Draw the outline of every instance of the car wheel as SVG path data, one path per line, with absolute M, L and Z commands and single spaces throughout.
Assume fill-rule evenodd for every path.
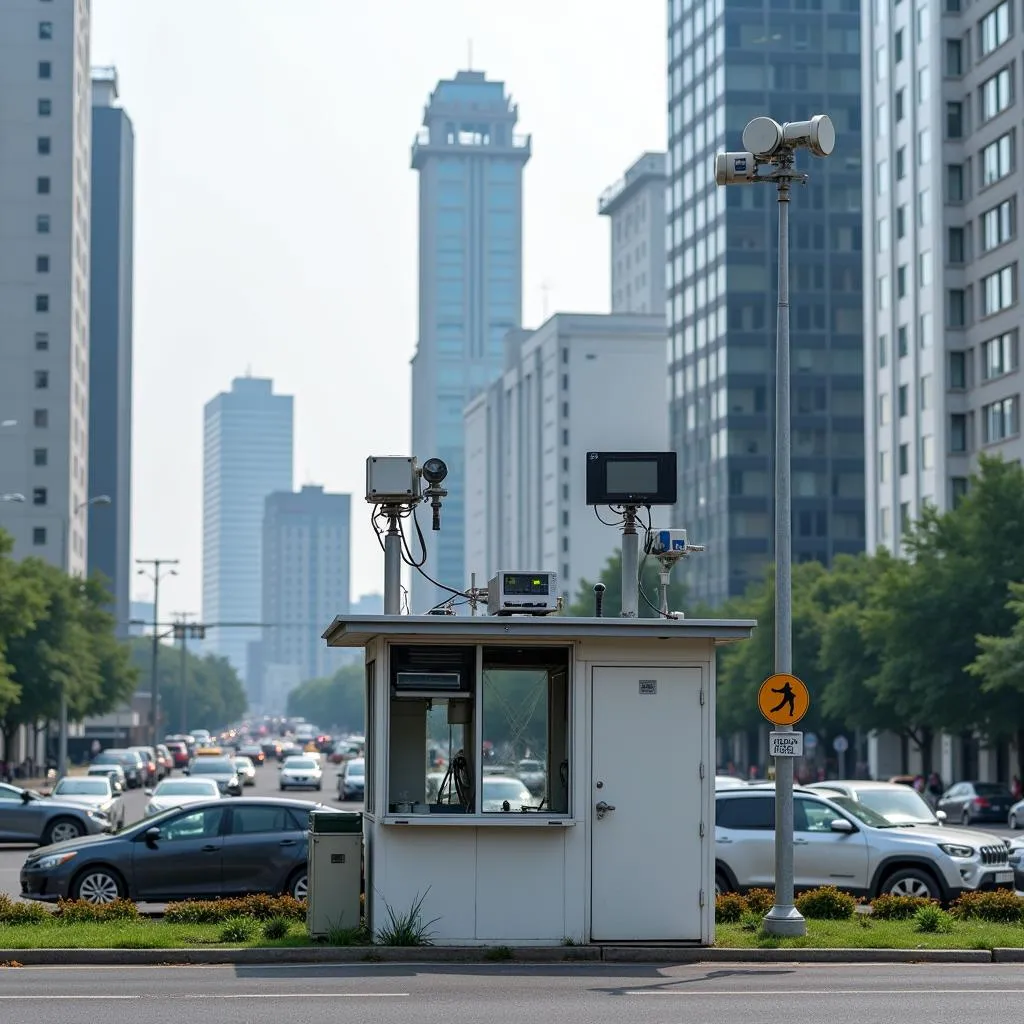
M 125 896 L 125 886 L 119 875 L 107 868 L 99 867 L 91 869 L 86 869 L 75 881 L 72 887 L 73 898 L 92 904 L 107 904 Z
M 715 878 L 715 893 L 716 897 L 725 893 L 732 891 L 732 887 L 727 876 L 721 871 L 716 871 Z
M 308 896 L 308 874 L 307 869 L 303 868 L 294 874 L 288 884 L 288 893 L 297 900 L 306 900 Z
M 1015 831 L 1020 828 L 1016 814 L 1011 813 L 1009 817 L 1008 824 L 1010 829 Z
M 45 830 L 43 838 L 43 845 L 50 845 L 56 843 L 78 839 L 85 833 L 79 822 L 69 818 L 58 818 L 51 822 Z
M 881 888 L 881 893 L 888 895 L 921 897 L 932 900 L 939 900 L 941 896 L 940 888 L 933 877 L 928 873 L 922 870 L 913 868 L 904 868 L 896 871 L 887 878 Z
M 283 792 L 286 790 L 286 786 L 282 783 L 279 787 L 280 791 Z
M 317 791 L 321 791 L 322 789 L 322 784 L 317 784 L 315 788 L 316 788 Z
M 961 817 L 961 823 L 963 827 L 970 827 L 971 823 L 970 811 L 964 810 Z

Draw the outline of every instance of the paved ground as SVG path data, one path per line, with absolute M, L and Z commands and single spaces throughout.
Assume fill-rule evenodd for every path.
M 900 1024 L 948 1024 L 1007 1019 L 1007 1009 L 1019 1006 L 1024 993 L 1024 977 L 1019 966 L 780 966 L 725 965 L 665 968 L 604 965 L 449 967 L 374 965 L 345 967 L 69 968 L 0 968 L 0 1019 L 27 1024 L 136 1024 L 142 1018 L 149 1024 L 279 1024 L 283 1020 L 300 1020 L 307 1024 L 372 1021 L 376 1024 L 521 1024 L 525 1021 L 557 1021 L 561 1024 L 663 1024 L 682 1021 L 745 1024 L 784 1020 L 828 1021 L 832 1024 L 891 1024 L 898 995 Z
M 309 791 L 290 791 L 282 795 L 278 789 L 276 764 L 269 764 L 257 770 L 257 783 L 255 787 L 246 787 L 245 796 L 283 796 L 310 799 L 318 798 L 328 803 L 354 810 L 361 810 L 363 805 L 356 803 L 336 804 L 336 766 L 325 764 L 324 773 L 324 790 L 319 794 Z M 14 895 L 20 892 L 19 874 L 26 855 L 32 846 L 0 846 L 0 892 Z M 148 799 L 142 789 L 130 790 L 122 797 L 126 807 L 126 824 L 141 819 Z M 5 1019 L 0 1011 L 0 1020 Z

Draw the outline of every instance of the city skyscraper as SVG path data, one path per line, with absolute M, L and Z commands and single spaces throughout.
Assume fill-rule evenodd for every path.
M 262 546 L 265 497 L 276 491 L 291 491 L 293 476 L 293 397 L 273 393 L 272 380 L 248 377 L 233 379 L 230 392 L 221 393 L 206 404 L 204 411 L 203 549 L 203 622 L 210 623 L 260 623 L 262 610 Z M 244 679 L 247 671 L 247 647 L 261 638 L 259 628 L 212 628 L 207 635 L 207 652 L 226 657 Z
M 331 675 L 343 659 L 322 640 L 323 632 L 336 616 L 348 614 L 350 606 L 350 565 L 351 495 L 325 492 L 322 486 L 303 486 L 298 493 L 275 492 L 265 498 L 262 538 L 262 622 L 274 624 L 264 630 L 260 653 L 264 675 L 260 703 L 265 713 L 284 712 L 288 693 L 276 693 L 269 680 L 295 678 L 299 682 Z
M 0 505 L 0 524 L 13 535 L 15 557 L 38 556 L 69 571 L 84 574 L 87 568 L 87 518 L 89 437 L 90 169 L 91 117 L 89 74 L 89 4 L 84 0 L 44 3 L 35 0 L 6 0 L 0 4 L 0 384 L 0 487 L 5 499 Z
M 857 1 L 786 11 L 770 0 L 728 5 L 721 0 L 670 0 L 669 9 L 668 292 L 670 431 L 681 465 L 676 523 L 707 548 L 686 571 L 694 598 L 716 606 L 760 578 L 773 556 L 773 439 L 778 236 L 776 192 L 768 185 L 716 188 L 713 172 L 715 151 L 740 149 L 742 129 L 752 117 L 767 114 L 780 121 L 803 120 L 820 111 L 830 114 L 836 126 L 838 145 L 829 160 L 814 160 L 802 152 L 797 163 L 812 173 L 808 186 L 793 190 L 791 221 L 793 558 L 829 563 L 835 555 L 864 548 L 864 445 L 862 300 L 860 15 Z
M 864 85 L 864 312 L 866 403 L 868 546 L 900 551 L 903 537 L 926 503 L 948 510 L 965 492 L 982 450 L 1015 461 L 1024 457 L 1021 430 L 1019 230 L 1016 205 L 1019 175 L 1014 43 L 1018 26 L 1009 1 L 968 4 L 942 3 L 864 4 L 862 78 Z
M 463 410 L 471 396 L 494 381 L 502 371 L 504 334 L 521 324 L 522 286 L 522 173 L 531 153 L 530 137 L 514 133 L 519 113 L 501 81 L 487 81 L 483 71 L 459 71 L 453 80 L 441 80 L 431 95 L 412 152 L 412 165 L 419 173 L 419 321 L 417 350 L 412 361 L 412 453 L 421 460 L 439 456 L 449 467 L 440 534 L 428 533 L 428 556 L 424 570 L 444 585 L 460 589 L 466 586 L 463 551 L 465 475 Z M 411 583 L 411 611 L 422 614 L 447 595 L 414 571 Z
M 92 150 L 90 299 L 89 427 L 88 494 L 110 496 L 112 507 L 88 518 L 88 573 L 100 572 L 110 581 L 118 630 L 121 635 L 129 634 L 131 565 L 132 455 L 132 401 L 133 195 L 134 131 L 127 113 L 116 105 L 118 94 L 117 72 L 112 67 L 92 70 Z

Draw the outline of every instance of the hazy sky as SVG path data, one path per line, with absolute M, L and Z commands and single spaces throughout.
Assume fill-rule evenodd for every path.
M 596 213 L 596 198 L 642 151 L 666 146 L 665 3 L 660 0 L 93 0 L 92 62 L 118 67 L 122 105 L 134 122 L 136 137 L 134 556 L 181 558 L 180 575 L 161 591 L 165 610 L 201 610 L 202 406 L 245 372 L 274 378 L 276 390 L 296 396 L 295 484 L 314 483 L 353 494 L 353 595 L 382 589 L 382 562 L 363 498 L 367 454 L 411 454 L 409 435 L 409 361 L 416 343 L 417 175 L 409 166 L 410 146 L 432 87 L 470 63 L 493 79 L 503 79 L 520 107 L 519 130 L 533 134 L 533 157 L 525 172 L 524 324 L 533 327 L 543 319 L 545 285 L 549 311 L 608 311 L 608 223 Z M 148 597 L 148 584 L 139 580 L 133 591 Z

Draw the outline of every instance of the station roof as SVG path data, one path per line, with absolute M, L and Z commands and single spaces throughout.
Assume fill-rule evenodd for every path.
M 353 648 L 364 647 L 376 637 L 463 638 L 472 643 L 515 639 L 525 641 L 592 639 L 642 640 L 647 639 L 709 639 L 718 644 L 733 642 L 749 638 L 757 624 L 755 620 L 677 618 L 650 618 L 535 616 L 454 616 L 446 615 L 386 616 L 338 616 L 322 635 L 330 647 Z

